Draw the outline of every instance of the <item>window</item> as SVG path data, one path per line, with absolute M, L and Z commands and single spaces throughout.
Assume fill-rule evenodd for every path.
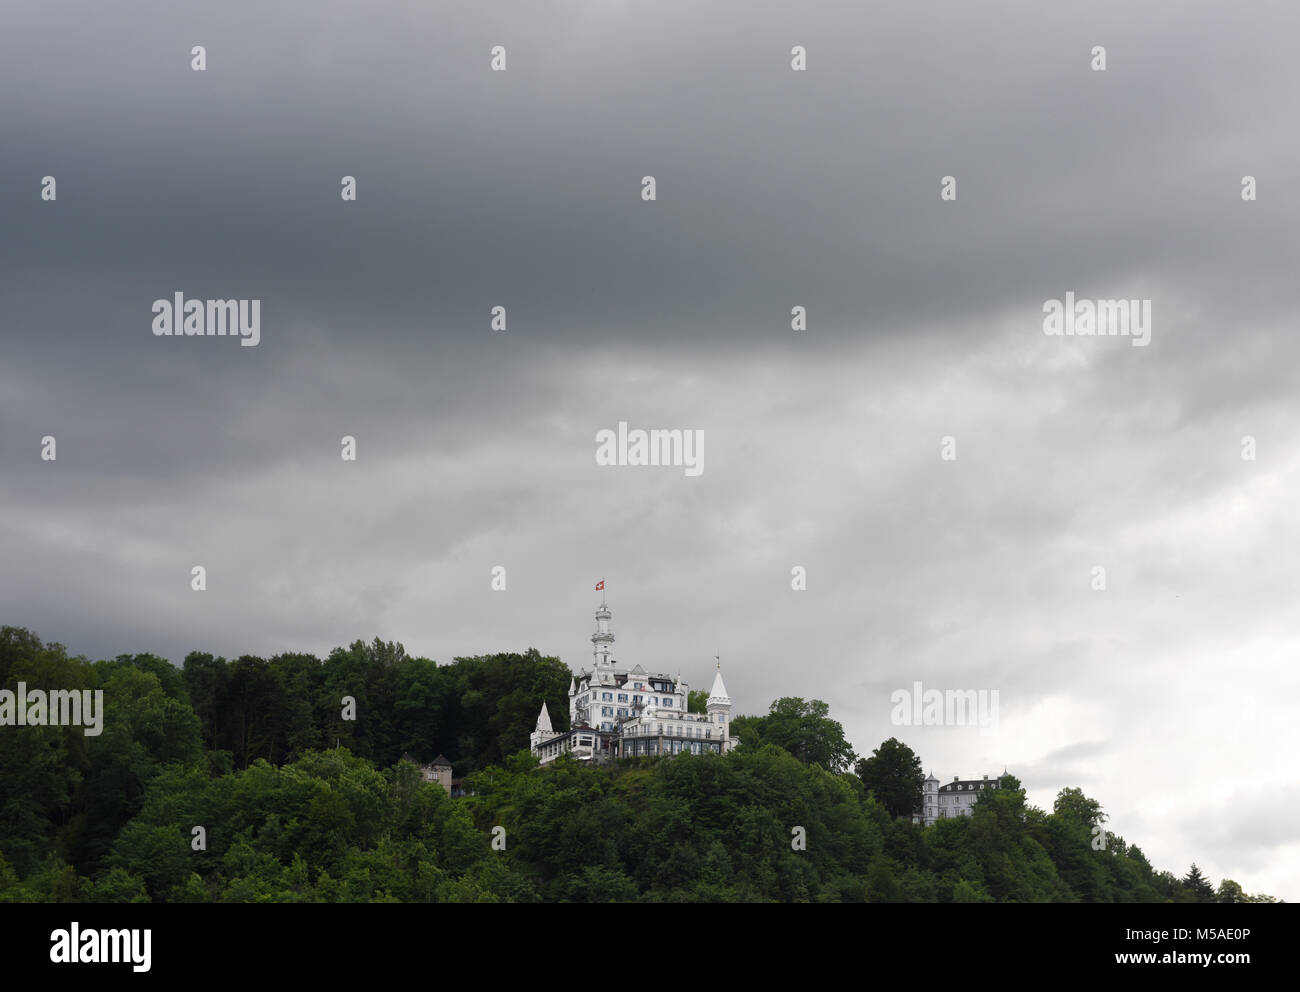
M 624 693 L 619 693 L 617 699 L 618 702 L 628 702 L 628 695 Z
M 670 698 L 663 698 L 662 705 L 667 708 L 671 708 L 673 705 L 673 700 Z
M 612 693 L 608 692 L 604 692 L 602 695 L 602 700 L 609 701 L 613 699 Z

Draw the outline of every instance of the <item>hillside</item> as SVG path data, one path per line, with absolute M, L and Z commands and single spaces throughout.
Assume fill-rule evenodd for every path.
M 1028 806 L 1014 776 L 978 800 L 973 814 L 921 828 L 887 810 L 889 787 L 878 783 L 881 800 L 847 766 L 852 754 L 823 702 L 779 699 L 767 716 L 737 718 L 743 745 L 732 754 L 645 759 L 597 768 L 563 759 L 541 769 L 525 747 L 541 697 L 561 724 L 567 713 L 568 668 L 536 651 L 463 659 L 441 666 L 379 641 L 337 649 L 324 661 L 301 653 L 233 661 L 192 653 L 181 670 L 150 654 L 90 662 L 17 627 L 0 629 L 0 685 L 104 690 L 103 732 L 90 738 L 81 727 L 7 726 L 0 762 L 0 901 L 428 901 L 1213 902 L 1271 901 L 1223 879 L 1216 891 L 1194 866 L 1183 879 L 1153 868 L 1137 846 L 1101 829 L 1101 807 L 1076 790 L 1064 789 L 1051 813 Z M 445 752 L 474 795 L 454 800 L 399 757 L 407 751 L 424 760 Z M 341 718 L 343 696 L 353 696 L 357 720 Z

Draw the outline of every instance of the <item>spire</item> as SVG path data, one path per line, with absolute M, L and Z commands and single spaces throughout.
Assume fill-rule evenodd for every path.
M 710 693 L 707 701 L 707 705 L 723 705 L 730 706 L 731 702 L 726 690 L 722 677 L 720 669 L 720 661 L 719 659 L 718 666 Z
M 554 733 L 545 700 L 543 701 L 536 725 L 535 732 Z
M 569 690 L 569 695 L 575 695 L 577 690 L 575 680 L 571 675 L 571 680 Z

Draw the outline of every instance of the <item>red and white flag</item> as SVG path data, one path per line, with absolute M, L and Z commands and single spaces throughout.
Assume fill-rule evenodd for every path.
M 595 591 L 603 591 L 605 587 L 605 580 L 602 579 L 595 587 Z

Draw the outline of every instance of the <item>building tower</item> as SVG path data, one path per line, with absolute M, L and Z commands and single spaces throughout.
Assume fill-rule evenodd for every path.
M 931 770 L 931 774 L 923 781 L 922 811 L 922 823 L 928 826 L 932 824 L 938 815 L 938 797 L 937 793 L 939 782 Z
M 714 731 L 722 742 L 722 754 L 731 749 L 729 729 L 731 702 L 722 679 L 720 668 L 720 659 L 718 659 L 717 669 L 711 690 L 706 702 L 706 710 Z
M 577 695 L 578 691 L 575 679 L 572 676 L 568 693 L 570 712 L 570 727 L 572 728 L 588 722 L 588 717 L 586 707 L 580 708 L 577 704 Z
M 440 753 L 430 766 L 432 780 L 443 786 L 449 796 L 452 791 L 452 783 L 453 767 L 446 757 Z
M 595 613 L 596 623 L 596 632 L 591 636 L 595 668 L 593 684 L 609 685 L 614 682 L 612 647 L 615 637 L 609 626 L 612 615 L 602 596 L 602 604 Z

